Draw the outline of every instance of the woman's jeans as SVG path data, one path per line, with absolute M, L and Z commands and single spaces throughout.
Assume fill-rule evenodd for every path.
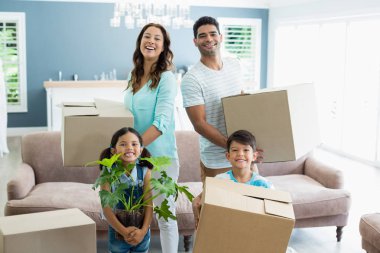
M 178 248 L 179 238 L 177 221 L 169 218 L 167 222 L 162 218 L 158 219 L 158 215 L 156 215 L 160 231 L 160 240 L 163 253 L 178 253 Z M 168 175 L 176 182 L 177 182 L 179 174 L 179 161 L 176 159 L 172 159 L 172 165 L 168 167 L 166 171 Z M 162 195 L 153 200 L 155 206 L 159 206 L 164 199 L 168 199 L 171 213 L 175 214 L 176 207 L 174 197 L 167 198 Z M 160 176 L 159 173 L 152 171 L 152 177 L 156 178 Z

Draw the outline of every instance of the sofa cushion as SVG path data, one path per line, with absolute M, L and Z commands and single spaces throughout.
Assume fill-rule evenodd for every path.
M 301 175 L 293 174 L 294 175 L 271 176 L 266 178 L 273 183 L 276 189 L 290 192 L 292 199 L 296 219 L 300 219 L 317 217 L 330 216 L 348 213 L 350 205 L 350 194 L 346 191 L 342 189 L 334 189 L 326 188 L 315 180 L 305 175 Z
M 362 216 L 360 222 L 359 226 L 360 232 L 362 239 L 370 244 L 375 248 L 377 249 L 377 252 L 380 252 L 380 213 L 374 213 L 372 214 L 366 214 Z
M 101 207 L 98 195 L 98 191 L 94 191 L 91 184 L 87 184 L 71 182 L 49 182 L 36 185 L 32 190 L 25 198 L 16 200 L 11 200 L 7 202 L 7 215 L 23 214 L 28 213 L 48 211 L 59 209 L 74 208 L 74 207 L 78 208 L 95 221 L 97 226 L 97 230 L 102 230 L 107 229 L 107 222 L 101 219 L 100 214 Z

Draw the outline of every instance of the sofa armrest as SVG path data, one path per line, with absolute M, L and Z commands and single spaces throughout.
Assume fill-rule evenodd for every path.
M 25 163 L 22 163 L 18 169 L 15 176 L 8 182 L 7 187 L 8 200 L 19 199 L 21 199 L 25 197 L 31 190 L 35 184 L 35 174 L 33 168 L 29 165 Z
M 306 175 L 312 178 L 323 185 L 328 188 L 337 189 L 342 189 L 344 184 L 344 180 L 342 171 L 332 166 L 327 165 L 321 162 L 321 161 L 314 157 L 308 157 L 305 162 L 305 175 Z

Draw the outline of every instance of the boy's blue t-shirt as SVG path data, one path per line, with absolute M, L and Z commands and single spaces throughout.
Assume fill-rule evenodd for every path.
M 257 173 L 253 172 L 252 175 L 251 179 L 247 182 L 245 184 L 261 187 L 273 189 L 274 187 L 272 183 L 265 178 L 261 176 Z M 227 172 L 217 175 L 216 178 L 227 179 L 231 180 L 238 183 L 237 179 L 234 176 L 232 172 L 232 170 L 227 171 Z

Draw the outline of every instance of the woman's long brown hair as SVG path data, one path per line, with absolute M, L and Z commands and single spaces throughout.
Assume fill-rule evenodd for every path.
M 152 26 L 160 29 L 163 35 L 163 50 L 159 56 L 158 60 L 152 66 L 150 70 L 149 77 L 152 81 L 149 88 L 153 89 L 157 87 L 160 80 L 161 75 L 164 71 L 171 70 L 173 67 L 172 59 L 173 61 L 173 54 L 170 48 L 170 40 L 169 35 L 163 26 L 154 23 L 150 23 L 145 25 L 141 31 L 136 42 L 136 48 L 133 55 L 133 59 L 134 67 L 131 73 L 131 78 L 128 84 L 128 88 L 132 86 L 132 91 L 134 94 L 136 90 L 138 90 L 141 80 L 144 74 L 144 57 L 140 50 L 140 46 L 142 38 L 144 33 L 148 28 Z

